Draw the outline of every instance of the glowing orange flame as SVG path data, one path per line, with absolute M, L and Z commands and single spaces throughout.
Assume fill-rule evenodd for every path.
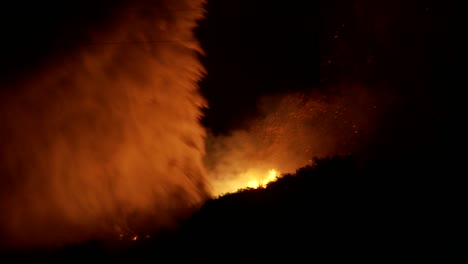
M 225 179 L 216 183 L 215 188 L 215 193 L 221 195 L 227 193 L 234 192 L 240 189 L 247 188 L 252 188 L 256 189 L 265 187 L 269 183 L 276 180 L 280 174 L 277 169 L 270 169 L 267 173 L 263 173 L 259 170 L 252 169 L 244 173 L 236 175 L 230 180 Z
M 271 182 L 277 179 L 278 175 L 279 175 L 277 170 L 273 169 L 270 169 L 268 172 L 268 176 L 265 178 L 252 180 L 247 183 L 247 187 L 252 188 L 257 188 L 266 186 L 269 182 Z

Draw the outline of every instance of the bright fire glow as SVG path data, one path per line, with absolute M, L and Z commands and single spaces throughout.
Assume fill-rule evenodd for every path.
M 273 169 L 272 169 L 268 171 L 267 177 L 259 179 L 252 180 L 247 183 L 247 187 L 251 188 L 255 188 L 262 187 L 266 185 L 270 182 L 274 181 L 278 177 L 278 173 L 277 170 Z
M 269 183 L 276 180 L 280 175 L 277 169 L 270 169 L 266 173 L 258 170 L 249 170 L 245 173 L 237 175 L 230 181 L 226 180 L 219 182 L 216 186 L 216 193 L 221 195 L 222 194 L 236 191 L 243 188 L 252 188 L 256 189 L 265 187 Z

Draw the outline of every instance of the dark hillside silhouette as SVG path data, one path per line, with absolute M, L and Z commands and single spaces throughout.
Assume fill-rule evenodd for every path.
M 448 203 L 449 192 L 445 191 L 439 175 L 430 176 L 429 172 L 437 167 L 419 167 L 416 157 L 413 163 L 405 163 L 404 159 L 382 160 L 359 162 L 352 156 L 315 159 L 315 165 L 301 168 L 294 174 L 288 174 L 260 189 L 248 188 L 207 201 L 203 207 L 190 218 L 181 222 L 181 228 L 175 232 L 160 235 L 154 234 L 152 239 L 133 241 L 118 249 L 106 249 L 96 240 L 83 245 L 66 246 L 53 256 L 63 260 L 80 258 L 89 259 L 114 257 L 121 260 L 125 258 L 132 259 L 170 254 L 173 258 L 211 254 L 242 255 L 309 254 L 356 255 L 387 255 L 414 254 L 419 255 L 456 254 L 462 252 L 462 238 L 463 230 L 459 230 Z
M 208 242 L 202 246 L 218 252 L 274 252 L 295 253 L 372 254 L 414 253 L 427 254 L 447 252 L 457 250 L 457 244 L 454 238 L 459 230 L 453 230 L 447 221 L 449 206 L 442 204 L 447 200 L 441 199 L 446 192 L 437 188 L 437 183 L 427 174 L 429 170 L 421 168 L 420 175 L 414 175 L 408 163 L 406 172 L 397 164 L 373 161 L 360 166 L 350 157 L 334 157 L 336 158 L 318 160 L 315 166 L 299 169 L 295 175 L 286 175 L 281 179 L 269 185 L 267 189 L 251 190 L 247 189 L 209 202 L 193 218 L 182 233 L 189 249 L 196 245 L 196 240 L 202 237 Z

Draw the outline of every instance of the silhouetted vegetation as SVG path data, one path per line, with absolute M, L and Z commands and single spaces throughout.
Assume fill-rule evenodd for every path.
M 449 203 L 449 193 L 444 191 L 442 177 L 438 182 L 433 180 L 439 176 L 431 176 L 430 171 L 437 171 L 437 166 L 419 167 L 419 175 L 413 170 L 420 165 L 416 160 L 413 164 L 406 163 L 407 171 L 394 160 L 373 160 L 359 163 L 353 156 L 318 159 L 314 161 L 314 165 L 301 168 L 294 174 L 287 174 L 263 188 L 255 189 L 248 188 L 207 201 L 202 208 L 181 224 L 181 228 L 175 232 L 162 235 L 154 234 L 151 239 L 128 242 L 130 244 L 113 250 L 103 248 L 99 242 L 94 241 L 81 245 L 73 245 L 63 248 L 54 256 L 65 259 L 111 257 L 122 259 L 126 257 L 133 258 L 148 257 L 176 253 L 173 258 L 191 256 L 202 254 L 264 255 L 281 254 L 363 254 L 422 254 L 455 253 L 462 252 L 462 230 L 458 230 L 452 217 Z

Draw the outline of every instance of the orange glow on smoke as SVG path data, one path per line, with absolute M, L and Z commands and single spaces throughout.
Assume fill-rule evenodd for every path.
M 117 237 L 121 232 L 113 229 L 115 225 L 138 231 L 161 228 L 174 223 L 173 218 L 186 213 L 182 210 L 201 204 L 210 194 L 202 158 L 205 153 L 205 131 L 199 121 L 202 115 L 201 107 L 206 106 L 205 100 L 199 92 L 197 83 L 205 73 L 197 54 L 202 52 L 193 34 L 197 21 L 203 17 L 202 0 L 182 0 L 156 1 L 127 1 L 108 22 L 91 29 L 89 39 L 94 45 L 78 45 L 65 56 L 56 60 L 52 58 L 12 87 L 1 87 L 0 92 L 0 202 L 0 247 L 24 247 L 60 244 L 110 236 Z M 169 10 L 192 10 L 189 12 L 177 12 Z

